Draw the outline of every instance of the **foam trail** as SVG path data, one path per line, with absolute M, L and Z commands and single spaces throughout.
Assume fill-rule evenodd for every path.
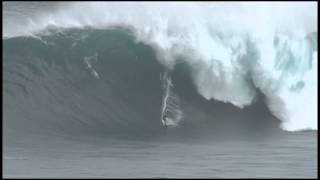
M 92 67 L 92 63 L 96 63 L 98 54 L 97 53 L 92 56 L 89 56 L 84 58 L 84 63 L 86 64 L 86 68 L 89 69 L 90 73 L 97 79 L 100 79 L 100 77 L 96 70 Z
M 172 83 L 171 76 L 169 71 L 165 71 L 162 75 L 162 77 L 160 74 L 160 78 L 164 94 L 163 93 L 162 107 L 161 120 L 163 124 L 163 125 L 176 126 L 177 126 L 180 121 L 182 118 L 183 114 L 181 109 L 179 105 L 179 99 L 172 91 L 173 84 Z M 166 115 L 166 121 L 163 120 L 164 115 Z

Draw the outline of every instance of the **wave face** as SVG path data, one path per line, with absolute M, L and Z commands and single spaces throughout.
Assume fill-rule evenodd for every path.
M 254 124 L 253 126 L 278 124 L 274 117 L 280 120 L 280 128 L 291 131 L 317 128 L 317 3 L 208 3 L 121 3 L 89 2 L 87 3 L 71 3 L 37 16 L 31 16 L 26 20 L 23 29 L 13 23 L 4 22 L 4 44 L 5 96 L 6 100 L 5 113 L 12 119 L 36 121 L 39 127 L 52 125 L 61 127 L 56 129 L 68 131 L 70 126 L 85 130 L 97 131 L 106 132 L 119 132 L 117 126 L 134 131 L 142 127 L 147 127 L 146 131 L 161 133 L 161 118 L 163 114 L 164 98 L 169 96 L 164 94 L 167 90 L 171 92 L 172 111 L 172 123 L 185 128 L 189 126 L 215 127 L 217 122 L 224 124 Z M 162 74 L 167 71 L 172 72 L 172 87 L 160 80 Z M 237 121 L 229 116 L 224 117 L 228 112 L 239 117 Z M 10 120 L 7 126 L 18 123 Z M 170 87 L 163 88 L 163 83 Z M 31 130 L 35 123 L 30 123 Z M 205 123 L 214 122 L 212 126 Z M 28 129 L 26 124 L 22 129 Z M 69 126 L 64 119 L 68 119 Z
M 109 30 L 79 29 L 70 29 L 62 31 L 51 30 L 50 35 L 42 35 L 37 38 L 31 37 L 23 37 L 11 38 L 4 41 L 4 109 L 5 129 L 9 137 L 21 137 L 21 135 L 52 134 L 57 136 L 68 135 L 74 136 L 95 135 L 112 137 L 117 136 L 161 136 L 165 133 L 173 136 L 177 135 L 218 134 L 224 131 L 229 134 L 247 132 L 266 132 L 273 129 L 277 129 L 279 122 L 268 110 L 263 100 L 263 95 L 256 99 L 255 105 L 242 109 L 238 108 L 228 103 L 207 100 L 198 93 L 191 75 L 192 67 L 185 63 L 177 64 L 174 70 L 170 71 L 158 61 L 155 51 L 149 46 L 136 42 L 132 33 L 128 30 L 118 29 Z M 168 128 L 164 128 L 161 122 L 165 110 L 166 112 Z

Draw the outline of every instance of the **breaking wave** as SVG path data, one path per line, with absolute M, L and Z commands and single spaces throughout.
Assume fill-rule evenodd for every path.
M 317 129 L 317 3 L 233 3 L 145 3 L 87 2 L 85 3 L 71 3 L 67 6 L 42 15 L 29 18 L 23 28 L 10 24 L 4 25 L 4 81 L 6 106 L 5 113 L 12 119 L 24 119 L 37 122 L 37 126 L 47 127 L 50 123 L 60 127 L 60 132 L 69 125 L 62 119 L 69 118 L 71 126 L 88 130 L 88 126 L 96 126 L 90 131 L 116 131 L 115 124 L 129 127 L 133 131 L 148 123 L 148 131 L 157 132 L 167 105 L 172 120 L 171 124 L 181 127 L 183 123 L 200 124 L 201 119 L 210 119 L 219 117 L 215 108 L 218 102 L 229 107 L 224 112 L 243 114 L 258 102 L 266 105 L 271 115 L 264 119 L 263 114 L 251 117 L 257 125 L 263 120 L 269 119 L 273 116 L 281 121 L 279 127 L 291 131 L 306 129 Z M 9 126 L 18 122 L 8 121 Z M 27 124 L 23 129 L 29 129 Z

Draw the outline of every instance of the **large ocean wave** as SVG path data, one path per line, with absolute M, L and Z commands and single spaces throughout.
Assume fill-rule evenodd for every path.
M 272 112 L 266 119 L 263 114 L 251 117 L 256 125 L 273 116 L 281 121 L 280 127 L 290 131 L 306 129 L 317 129 L 317 3 L 311 3 L 179 3 L 143 3 L 90 2 L 86 3 L 71 3 L 66 7 L 29 18 L 23 28 L 16 24 L 4 23 L 4 81 L 7 115 L 12 119 L 36 120 L 39 127 L 46 127 L 51 124 L 62 127 L 56 129 L 69 131 L 67 122 L 62 119 L 70 118 L 68 123 L 77 129 L 89 130 L 88 126 L 94 126 L 91 131 L 119 131 L 114 125 L 128 126 L 134 132 L 148 124 L 146 131 L 154 132 L 161 131 L 158 127 L 161 123 L 163 108 L 164 91 L 170 90 L 172 99 L 172 123 L 179 126 L 185 122 L 193 125 L 204 119 L 225 119 L 218 115 L 215 103 L 222 102 L 218 107 L 226 106 L 223 112 L 232 112 L 237 115 L 242 114 L 238 119 L 249 119 L 244 112 Z M 168 71 L 173 73 L 173 81 L 169 78 L 163 84 L 168 84 L 165 88 L 161 87 L 161 74 Z M 257 99 L 267 106 L 268 110 L 261 110 L 263 105 L 254 110 L 247 110 L 256 105 Z M 18 122 L 8 121 L 9 126 Z M 24 125 L 21 129 L 28 129 L 28 125 Z M 22 111 L 24 117 L 19 117 Z
M 129 136 L 150 137 L 159 136 L 164 134 L 179 135 L 219 134 L 224 132 L 228 134 L 245 132 L 254 133 L 270 132 L 271 129 L 278 130 L 279 120 L 272 115 L 264 103 L 264 97 L 261 93 L 252 106 L 241 109 L 229 103 L 207 100 L 200 95 L 194 85 L 192 75 L 192 66 L 184 62 L 178 63 L 172 71 L 160 64 L 153 48 L 145 44 L 136 42 L 132 32 L 124 29 L 103 30 L 87 29 L 66 29 L 62 31 L 58 29 L 52 29 L 50 35 L 40 35 L 36 38 L 32 37 L 21 37 L 11 38 L 4 41 L 4 122 L 6 134 L 10 137 L 20 138 L 29 135 L 44 134 L 80 136 L 100 135 L 109 137 L 118 136 Z M 161 121 L 165 111 L 168 118 L 168 128 L 164 128 Z

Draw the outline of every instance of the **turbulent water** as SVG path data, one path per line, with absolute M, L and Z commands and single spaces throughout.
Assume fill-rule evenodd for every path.
M 317 130 L 317 3 L 193 3 L 151 3 L 81 2 L 75 3 L 5 2 L 3 12 L 3 93 L 5 160 L 6 176 L 16 177 L 66 177 L 186 177 L 234 177 L 312 177 L 316 175 L 315 151 L 316 147 L 316 132 L 295 132 L 284 136 L 282 131 Z M 259 152 L 265 160 L 278 153 L 284 164 L 277 162 L 262 163 L 257 156 L 249 156 L 235 160 L 244 151 L 224 152 L 232 147 L 210 143 L 231 137 L 258 138 L 273 138 L 278 133 L 281 140 L 252 147 L 248 152 Z M 150 172 L 135 170 L 128 166 L 123 174 L 114 168 L 124 163 L 129 158 L 141 163 L 141 168 L 151 165 L 154 169 Z M 222 155 L 250 168 L 243 172 L 235 170 L 224 174 L 223 169 L 230 167 L 215 157 Z M 109 172 L 100 174 L 100 170 L 87 169 L 87 174 L 74 174 L 84 167 L 81 160 L 82 156 L 91 163 L 109 167 Z M 186 169 L 173 170 L 179 166 L 187 167 L 190 162 L 204 157 L 223 164 L 218 167 L 201 171 L 202 166 L 211 166 L 211 161 L 199 161 L 199 165 L 191 166 L 196 172 Z M 71 146 L 83 148 L 83 144 L 88 144 L 87 153 L 73 150 L 76 166 L 53 159 L 73 159 L 68 154 Z M 150 159 L 151 155 L 165 164 L 173 156 L 173 169 L 164 169 L 155 165 L 158 161 Z M 99 161 L 99 157 L 103 157 L 114 154 L 115 164 Z M 134 152 L 132 157 L 121 157 L 115 151 Z M 295 174 L 289 163 L 302 167 L 301 174 Z M 150 154 L 149 161 L 138 160 L 143 151 Z M 73 166 L 70 171 L 60 172 L 57 166 Z M 199 145 L 192 140 L 208 139 L 212 142 Z M 192 139 L 189 151 L 185 144 L 173 143 Z M 50 148 L 53 166 L 45 163 Z M 259 164 L 260 170 L 252 169 L 247 161 Z M 182 148 L 191 153 L 191 157 L 181 156 Z M 275 163 L 280 170 L 268 169 L 269 164 Z M 53 172 L 38 169 L 39 164 L 45 168 L 54 168 Z M 290 151 L 290 147 L 305 149 L 302 154 L 298 151 Z M 312 139 L 300 144 L 296 139 Z M 266 153 L 260 152 L 261 148 L 270 149 Z M 162 173 L 154 173 L 157 166 Z M 114 138 L 127 139 L 118 142 Z M 32 164 L 28 169 L 24 163 Z M 283 142 L 289 143 L 281 148 Z M 117 146 L 127 144 L 126 148 Z M 305 157 L 308 161 L 300 162 Z M 13 170 L 15 166 L 20 170 Z

